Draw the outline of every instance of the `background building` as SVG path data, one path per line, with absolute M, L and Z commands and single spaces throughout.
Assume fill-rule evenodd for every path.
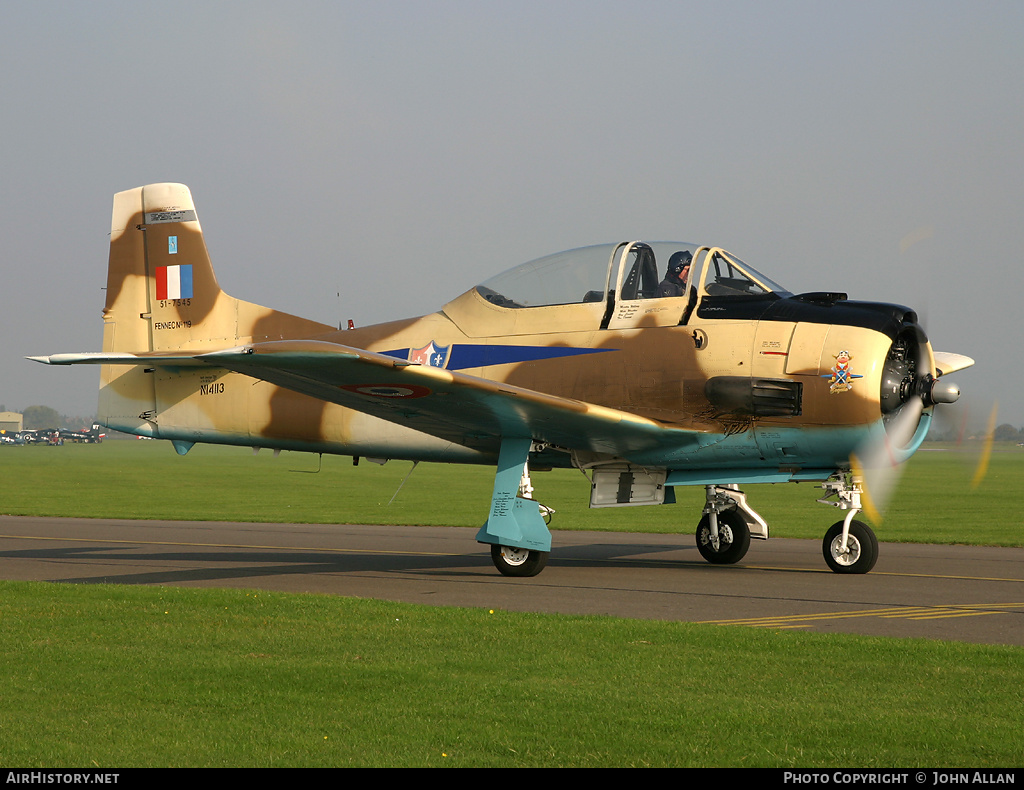
M 23 415 L 20 413 L 5 411 L 0 411 L 0 431 L 5 431 L 11 433 L 15 433 L 23 430 Z

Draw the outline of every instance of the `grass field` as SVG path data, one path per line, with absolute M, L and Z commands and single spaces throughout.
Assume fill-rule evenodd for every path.
M 253 766 L 543 766 L 1018 767 L 1024 763 L 1023 650 L 1019 648 L 770 631 L 689 624 L 428 607 L 341 598 L 246 591 L 0 582 L 0 764 L 11 767 Z M 410 464 L 352 466 L 349 459 L 263 453 L 199 446 L 182 459 L 163 442 L 110 442 L 97 446 L 0 448 L 0 514 L 154 518 L 479 525 L 490 501 L 491 470 L 420 465 L 390 503 Z M 976 493 L 969 490 L 970 469 L 957 452 L 921 452 L 914 458 L 880 534 L 881 539 L 1022 545 L 1021 518 L 1008 501 L 1020 488 L 1024 450 L 1006 446 L 994 455 L 989 476 Z M 690 532 L 700 509 L 700 491 L 680 491 L 681 505 L 588 511 L 586 481 L 577 472 L 535 474 L 538 499 L 557 508 L 555 528 Z M 810 485 L 748 487 L 753 506 L 767 516 L 776 536 L 819 538 L 839 513 L 814 502 L 820 492 Z
M 408 524 L 480 527 L 488 511 L 493 483 L 493 468 L 421 464 L 410 474 L 411 463 L 394 461 L 382 466 L 364 460 L 355 468 L 347 457 L 262 452 L 255 456 L 250 449 L 197 444 L 186 457 L 177 456 L 166 441 L 109 441 L 100 445 L 0 447 L 0 514 L 22 515 L 324 523 Z M 928 446 L 911 460 L 878 534 L 885 541 L 1024 546 L 1024 521 L 1016 502 L 1024 472 L 1024 449 L 1008 444 L 995 449 L 986 479 L 976 491 L 970 488 L 973 452 Z M 696 487 L 676 488 L 678 504 L 656 507 L 588 509 L 589 483 L 579 471 L 557 470 L 533 474 L 536 499 L 557 510 L 551 528 L 660 532 L 694 532 L 703 504 L 703 489 Z M 751 505 L 769 520 L 773 536 L 821 539 L 827 527 L 843 513 L 815 502 L 824 493 L 814 483 L 746 486 Z
M 1013 767 L 1024 762 L 1020 690 L 1024 677 L 1024 653 L 1015 648 L 820 635 L 594 617 L 569 617 L 427 607 L 334 597 L 223 590 L 55 585 L 0 582 L 0 764 L 8 767 L 249 766 L 379 766 L 540 767 L 544 766 Z

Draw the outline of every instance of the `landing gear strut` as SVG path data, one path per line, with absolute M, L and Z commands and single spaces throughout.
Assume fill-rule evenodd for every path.
M 516 577 L 529 577 L 537 575 L 546 565 L 551 550 L 551 537 L 547 525 L 553 511 L 532 499 L 532 490 L 527 464 L 533 441 L 525 437 L 507 437 L 502 440 L 489 518 L 477 535 L 477 542 L 490 544 L 492 562 L 502 575 Z
M 861 496 L 863 489 L 860 480 L 851 474 L 839 471 L 821 485 L 829 493 L 816 501 L 848 511 L 844 519 L 832 525 L 825 535 L 822 546 L 823 555 L 827 565 L 834 573 L 849 574 L 866 574 L 873 568 L 878 558 L 878 542 L 872 528 L 853 517 L 861 510 Z M 830 497 L 837 497 L 833 502 Z

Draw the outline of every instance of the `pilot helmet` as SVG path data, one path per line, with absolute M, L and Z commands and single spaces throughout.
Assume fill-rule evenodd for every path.
M 686 266 L 690 265 L 692 261 L 692 253 L 686 249 L 675 253 L 671 257 L 668 264 L 668 274 L 678 277 Z

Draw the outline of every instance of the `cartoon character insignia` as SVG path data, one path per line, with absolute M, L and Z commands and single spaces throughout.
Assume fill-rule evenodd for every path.
M 438 347 L 432 340 L 428 345 L 422 348 L 410 350 L 409 361 L 413 363 L 441 368 L 444 368 L 447 364 L 450 346 L 444 347 Z
M 848 351 L 842 350 L 835 356 L 836 364 L 831 368 L 832 374 L 822 374 L 821 378 L 828 378 L 830 385 L 830 393 L 835 394 L 848 391 L 852 389 L 853 379 L 862 378 L 862 375 L 852 373 L 851 363 L 852 357 Z

